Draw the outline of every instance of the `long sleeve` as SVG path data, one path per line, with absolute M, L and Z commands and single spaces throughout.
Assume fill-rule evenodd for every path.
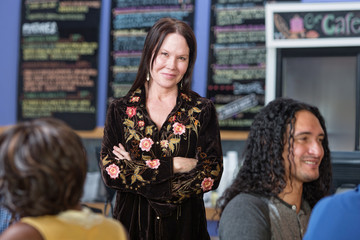
M 218 185 L 221 177 L 223 165 L 222 160 L 222 153 L 219 128 L 215 108 L 212 102 L 195 94 L 189 96 L 180 92 L 176 105 L 160 129 L 158 129 L 146 111 L 144 90 L 139 89 L 129 96 L 115 101 L 110 105 L 107 114 L 102 145 L 100 164 L 104 181 L 107 186 L 125 192 L 132 192 L 153 200 L 169 203 L 179 203 L 195 195 L 200 195 L 207 191 L 215 189 Z M 196 168 L 187 173 L 173 174 L 173 157 L 197 158 L 198 162 Z M 115 145 L 121 143 L 130 154 L 131 161 L 123 159 L 117 160 L 112 152 Z
M 240 238 L 246 240 L 258 239 L 259 240 L 271 240 L 271 226 L 268 207 L 266 203 L 258 197 L 249 194 L 241 193 L 233 198 L 227 205 L 222 213 L 219 224 L 219 236 L 220 240 L 227 240 L 238 239 Z
M 154 131 L 153 126 L 146 127 L 144 121 L 146 121 L 143 116 L 140 105 L 129 105 L 122 99 L 111 103 L 108 110 L 104 130 L 104 135 L 102 143 L 100 165 L 103 179 L 106 185 L 117 190 L 136 193 L 151 199 L 156 199 L 169 198 L 171 194 L 170 178 L 172 177 L 172 157 L 155 156 L 154 150 L 144 149 L 150 145 L 143 144 L 144 151 L 140 150 L 141 139 L 151 139 L 150 137 Z M 118 146 L 119 143 L 123 144 L 133 160 L 129 161 L 124 159 L 116 160 L 113 152 L 113 146 Z
M 195 157 L 198 161 L 196 168 L 188 173 L 176 174 L 172 181 L 173 199 L 177 202 L 194 195 L 198 195 L 211 190 L 215 190 L 218 186 L 223 172 L 223 161 L 220 134 L 215 107 L 211 101 L 206 99 L 201 99 L 204 100 L 194 107 L 194 112 L 199 109 L 200 113 L 198 116 L 190 116 L 190 120 L 192 118 L 196 119 L 195 123 L 198 119 L 198 126 L 191 127 L 187 126 L 188 129 L 195 131 L 196 137 L 192 138 L 188 144 L 192 144 L 196 146 L 195 151 Z

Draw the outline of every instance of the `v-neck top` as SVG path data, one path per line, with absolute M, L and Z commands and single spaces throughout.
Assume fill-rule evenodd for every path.
M 222 174 L 223 167 L 220 134 L 215 107 L 211 100 L 202 97 L 192 91 L 187 94 L 179 90 L 176 104 L 159 130 L 146 111 L 146 97 L 144 88 L 140 88 L 126 96 L 115 100 L 110 104 L 107 114 L 102 145 L 100 164 L 104 181 L 106 185 L 117 190 L 117 198 L 113 216 L 122 221 L 130 232 L 130 237 L 133 234 L 146 236 L 142 239 L 162 239 L 158 236 L 175 236 L 167 239 L 177 239 L 182 236 L 180 232 L 197 237 L 198 231 L 205 231 L 207 236 L 205 210 L 203 200 L 203 193 L 217 188 Z M 173 173 L 173 160 L 175 156 L 190 158 L 195 158 L 199 161 L 194 169 L 186 173 Z M 121 143 L 130 154 L 131 161 L 124 159 L 117 160 L 112 152 L 114 146 Z M 168 222 L 175 221 L 174 225 L 179 228 L 170 234 L 170 230 L 163 230 Z M 194 226 L 181 227 L 181 221 L 186 217 L 193 220 Z M 150 231 L 160 231 L 152 236 L 148 235 Z M 162 219 L 158 226 L 155 223 L 158 219 Z M 167 221 L 167 217 L 173 219 Z M 158 230 L 153 229 L 155 225 Z

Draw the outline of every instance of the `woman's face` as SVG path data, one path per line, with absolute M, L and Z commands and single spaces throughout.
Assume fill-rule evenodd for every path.
M 154 61 L 150 71 L 151 79 L 151 85 L 163 88 L 170 89 L 177 87 L 177 83 L 179 83 L 183 77 L 187 70 L 189 62 L 189 48 L 185 39 L 183 36 L 177 33 L 171 33 L 166 36 Z

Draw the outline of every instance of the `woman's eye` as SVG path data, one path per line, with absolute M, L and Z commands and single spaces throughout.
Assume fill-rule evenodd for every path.
M 169 53 L 163 52 L 162 51 L 162 55 L 167 56 L 168 54 Z
M 188 60 L 184 57 L 180 57 L 180 60 L 184 61 Z

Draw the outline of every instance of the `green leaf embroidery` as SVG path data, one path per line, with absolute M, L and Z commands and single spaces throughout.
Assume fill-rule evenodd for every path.
M 199 108 L 195 107 L 193 107 L 193 111 L 197 113 L 200 113 L 201 111 Z
M 123 180 L 123 184 L 126 184 L 126 179 L 124 174 L 121 173 L 119 174 L 121 179 Z
M 151 160 L 151 156 L 143 155 L 142 158 L 144 161 Z
M 174 152 L 175 148 L 173 144 L 171 143 L 169 143 L 169 150 L 170 148 L 171 152 Z
M 146 182 L 145 181 L 142 177 L 141 175 L 136 175 L 137 180 L 142 182 Z
M 169 147 L 172 152 L 174 152 L 175 148 L 175 146 L 174 145 L 179 143 L 180 142 L 180 138 L 171 138 L 169 142 Z
M 137 179 L 135 174 L 131 176 L 131 184 L 133 184 L 136 180 Z
M 128 138 L 126 139 L 126 143 L 127 142 L 133 138 L 134 136 L 130 134 Z
M 154 126 L 147 126 L 145 130 L 145 134 L 148 135 L 152 135 L 153 134 L 153 130 L 152 127 Z
M 218 176 L 220 172 L 220 167 L 218 164 L 216 170 L 211 171 L 211 174 L 214 176 Z
M 106 160 L 108 159 L 108 155 L 105 155 L 107 156 L 103 158 L 102 161 L 103 166 L 104 166 L 112 161 L 110 160 Z
M 171 140 L 170 138 L 170 143 L 175 144 L 179 143 L 180 142 L 180 138 L 172 138 Z
M 134 128 L 134 122 L 133 121 L 129 119 L 125 119 L 124 123 L 123 124 L 131 128 Z

